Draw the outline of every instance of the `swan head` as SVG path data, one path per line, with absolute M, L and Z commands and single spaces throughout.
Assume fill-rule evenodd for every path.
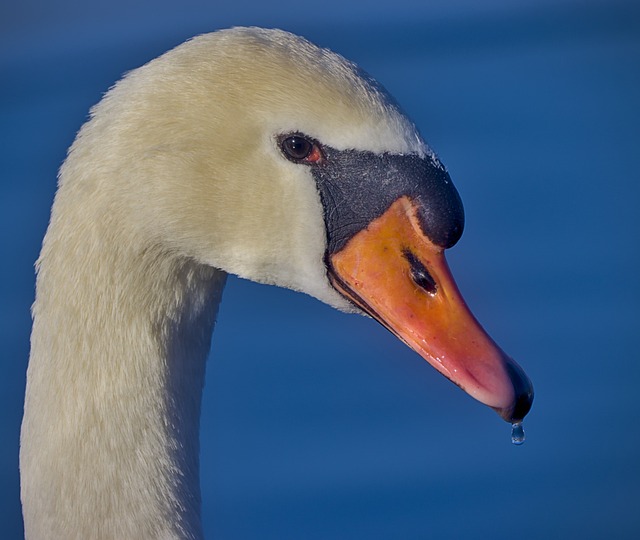
M 455 383 L 509 421 L 521 420 L 529 410 L 533 396 L 532 385 L 522 370 L 494 344 L 472 316 L 461 297 L 446 264 L 443 251 L 454 244 L 462 233 L 464 218 L 461 201 L 444 167 L 421 138 L 417 129 L 381 87 L 350 62 L 299 37 L 277 30 L 237 28 L 196 37 L 124 77 L 92 111 L 91 120 L 83 127 L 61 172 L 60 191 L 95 194 L 83 208 L 110 217 L 143 243 L 249 279 L 302 291 L 344 311 L 361 311 L 375 318 Z

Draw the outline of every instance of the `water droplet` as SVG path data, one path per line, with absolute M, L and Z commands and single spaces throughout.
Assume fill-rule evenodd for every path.
M 512 424 L 511 439 L 513 444 L 518 445 L 522 445 L 525 440 L 525 433 L 521 422 L 514 422 Z

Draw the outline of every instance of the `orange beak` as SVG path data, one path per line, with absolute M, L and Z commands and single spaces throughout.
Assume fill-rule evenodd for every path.
M 383 325 L 418 353 L 440 372 L 476 399 L 494 409 L 508 422 L 520 422 L 530 409 L 533 398 L 533 386 L 523 370 L 496 345 L 473 316 L 463 299 L 453 279 L 444 256 L 444 249 L 431 242 L 421 229 L 418 217 L 418 206 L 406 195 L 396 200 L 385 213 L 370 223 L 367 228 L 354 235 L 341 250 L 328 256 L 329 276 L 335 288 Z

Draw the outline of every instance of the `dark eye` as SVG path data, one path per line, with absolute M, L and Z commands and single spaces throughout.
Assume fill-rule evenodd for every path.
M 296 134 L 282 138 L 280 144 L 282 150 L 286 157 L 292 161 L 300 163 L 316 163 L 322 160 L 322 153 L 318 144 L 304 136 Z
M 289 158 L 296 160 L 302 160 L 308 157 L 314 145 L 308 140 L 299 136 L 292 136 L 282 140 L 282 147 Z

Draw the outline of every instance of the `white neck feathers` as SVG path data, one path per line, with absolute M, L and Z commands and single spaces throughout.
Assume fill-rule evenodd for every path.
M 226 274 L 153 249 L 140 249 L 129 239 L 115 243 L 120 248 L 105 250 L 106 235 L 115 233 L 105 222 L 75 228 L 57 220 L 55 210 L 40 262 L 22 440 L 22 489 L 27 539 L 167 538 L 201 538 L 198 440 L 201 394 L 211 333 Z

